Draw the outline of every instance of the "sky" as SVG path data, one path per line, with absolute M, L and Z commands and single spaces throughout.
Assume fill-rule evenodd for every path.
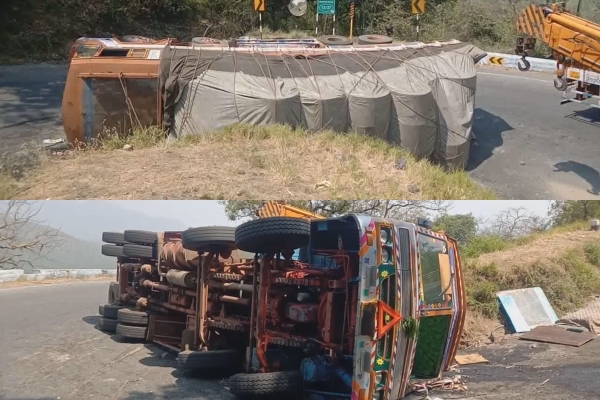
M 224 207 L 216 201 L 112 201 L 122 207 L 151 214 L 159 212 L 167 207 L 172 203 L 176 203 L 176 207 L 170 208 L 170 217 L 179 219 L 188 223 L 194 222 L 192 226 L 209 225 L 217 225 L 236 226 L 241 222 L 235 221 L 233 222 L 228 220 L 224 211 Z M 490 217 L 500 212 L 509 208 L 522 207 L 537 215 L 546 216 L 551 201 L 534 201 L 502 200 L 486 201 L 466 200 L 464 201 L 452 201 L 452 207 L 448 213 L 451 214 L 463 214 L 472 213 L 477 217 Z
M 95 242 L 99 241 L 103 231 L 122 231 L 128 229 L 135 229 L 156 231 L 175 230 L 183 230 L 190 227 L 218 225 L 223 226 L 236 226 L 244 221 L 229 221 L 225 213 L 224 206 L 215 201 L 202 200 L 194 201 L 177 201 L 163 200 L 141 201 L 132 200 L 122 201 L 95 200 L 93 201 L 39 201 L 35 206 L 41 206 L 38 220 L 78 239 Z M 452 201 L 448 214 L 461 214 L 472 213 L 476 218 L 489 219 L 507 208 L 521 207 L 536 215 L 546 216 L 551 201 Z

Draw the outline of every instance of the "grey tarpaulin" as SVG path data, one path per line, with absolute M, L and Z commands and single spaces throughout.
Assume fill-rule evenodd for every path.
M 239 52 L 206 48 L 200 49 L 166 48 L 161 59 L 160 78 L 164 109 L 164 125 L 175 136 L 197 135 L 237 123 L 264 124 L 280 123 L 312 130 L 331 129 L 341 132 L 356 132 L 380 138 L 405 148 L 420 157 L 427 157 L 448 168 L 465 168 L 468 159 L 473 119 L 476 78 L 475 63 L 485 56 L 484 52 L 468 43 L 399 50 L 378 50 L 366 51 L 289 54 Z

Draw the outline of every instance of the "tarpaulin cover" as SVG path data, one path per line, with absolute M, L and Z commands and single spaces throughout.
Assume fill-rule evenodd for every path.
M 450 169 L 464 169 L 468 160 L 473 120 L 476 79 L 475 64 L 486 54 L 474 46 L 460 43 L 414 49 L 316 53 L 286 54 L 240 52 L 209 49 L 166 48 L 161 58 L 160 79 L 163 98 L 165 127 L 175 136 L 197 135 L 237 123 L 257 125 L 279 123 L 315 131 L 329 129 L 341 132 L 356 132 L 382 139 L 406 149 L 420 157 L 427 157 Z

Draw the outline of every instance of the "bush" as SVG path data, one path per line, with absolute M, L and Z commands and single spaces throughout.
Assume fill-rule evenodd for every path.
M 480 235 L 482 236 L 477 236 L 472 239 L 469 244 L 462 249 L 461 253 L 464 258 L 476 258 L 483 254 L 490 253 L 507 249 L 509 245 L 507 241 L 496 235 Z

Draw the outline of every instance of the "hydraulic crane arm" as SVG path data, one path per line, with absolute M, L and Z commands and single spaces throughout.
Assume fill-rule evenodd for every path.
M 600 25 L 574 15 L 568 12 L 562 4 L 544 5 L 534 5 L 528 6 L 517 18 L 517 28 L 519 33 L 542 41 L 552 49 L 557 62 L 557 74 L 559 78 L 563 78 L 565 67 L 571 66 L 591 70 L 595 72 L 600 72 Z M 535 40 L 525 41 L 521 38 L 517 43 L 517 54 L 525 56 L 529 55 Z
M 272 200 L 266 202 L 263 207 L 262 207 L 257 211 L 257 215 L 261 218 L 271 217 L 276 216 L 282 216 L 298 218 L 309 219 L 320 219 L 325 218 L 319 215 L 303 209 L 286 204 L 282 202 L 272 201 Z

